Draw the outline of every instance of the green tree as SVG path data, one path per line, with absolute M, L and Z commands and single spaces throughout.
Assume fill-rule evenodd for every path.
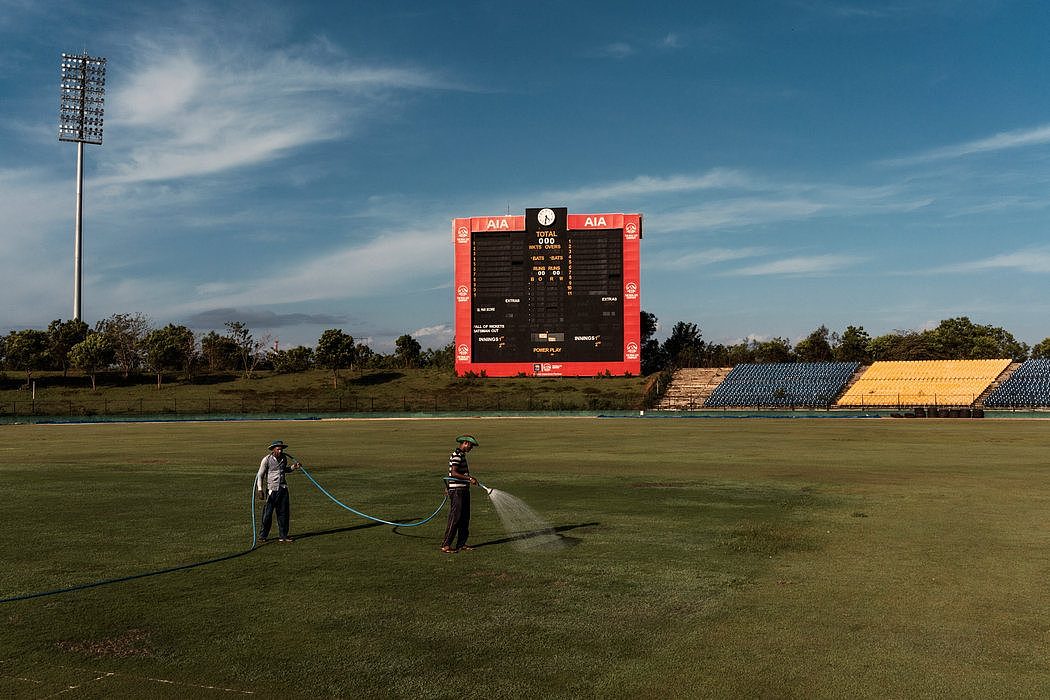
M 731 347 L 723 344 L 718 344 L 708 343 L 705 352 L 707 366 L 712 367 L 725 367 L 733 364 L 730 359 Z
M 794 361 L 790 343 L 786 338 L 776 337 L 766 341 L 755 342 L 753 348 L 754 361 L 758 363 L 785 363 Z
M 668 364 L 676 368 L 700 366 L 703 362 L 705 345 L 702 339 L 702 333 L 696 324 L 680 321 L 673 326 L 669 336 L 664 342 L 661 349 Z
M 196 356 L 196 340 L 194 334 L 185 326 L 169 324 L 162 328 L 151 331 L 145 338 L 143 344 L 147 364 L 156 375 L 158 390 L 162 384 L 163 372 L 181 372 L 187 376 L 191 373 Z
M 958 317 L 941 321 L 937 327 L 928 332 L 931 349 L 936 359 L 973 359 L 1010 358 L 1022 360 L 1028 357 L 1028 349 L 1026 345 L 1017 341 L 1009 332 L 999 327 L 974 323 L 967 317 Z
M 26 386 L 30 385 L 34 372 L 46 369 L 50 358 L 49 353 L 48 334 L 44 331 L 28 329 L 24 330 L 13 331 L 7 335 L 5 342 L 5 366 L 10 369 L 18 371 L 24 371 L 26 375 Z
M 975 338 L 969 352 L 969 359 L 999 359 L 1002 355 L 1002 349 L 998 343 L 992 338 L 988 336 L 981 336 Z
M 407 334 L 398 337 L 395 341 L 395 349 L 394 356 L 398 366 L 402 368 L 418 367 L 420 365 L 421 345 L 411 335 Z
M 54 368 L 62 370 L 64 376 L 66 376 L 70 365 L 69 354 L 71 348 L 86 338 L 89 328 L 86 323 L 78 319 L 64 321 L 57 319 L 49 324 L 47 331 L 51 364 Z
M 356 357 L 356 349 L 353 337 L 339 329 L 328 329 L 323 332 L 318 341 L 315 356 L 315 361 L 318 366 L 331 370 L 333 374 L 333 388 L 338 387 L 338 370 L 352 368 Z
M 646 375 L 663 370 L 667 362 L 660 343 L 655 337 L 657 331 L 659 327 L 657 315 L 643 310 L 641 314 L 641 344 L 641 374 Z
M 1050 337 L 1047 337 L 1035 345 L 1031 350 L 1031 359 L 1050 359 Z
M 871 359 L 868 348 L 871 338 L 864 328 L 850 325 L 846 329 L 838 340 L 833 346 L 833 359 L 842 362 L 857 362 L 870 365 Z
M 826 326 L 822 325 L 795 345 L 794 354 L 799 362 L 830 362 L 833 358 L 833 353 L 829 337 L 829 330 Z
M 208 370 L 214 372 L 219 372 L 238 369 L 240 360 L 240 349 L 234 340 L 227 336 L 220 335 L 214 331 L 210 331 L 202 336 L 200 342 L 202 359 Z
M 362 369 L 374 367 L 381 360 L 381 356 L 376 353 L 371 347 L 364 343 L 357 343 L 355 349 L 356 365 Z
M 268 358 L 275 372 L 283 374 L 303 372 L 311 368 L 314 364 L 314 349 L 306 346 L 297 346 L 286 350 L 273 349 L 269 354 Z
M 914 331 L 898 331 L 873 338 L 868 345 L 868 351 L 873 361 L 912 361 L 937 359 L 936 352 L 932 344 L 932 337 L 927 333 L 921 333 Z
M 244 379 L 251 379 L 259 363 L 265 355 L 265 350 L 269 345 L 270 339 L 268 335 L 261 338 L 256 338 L 248 326 L 241 322 L 226 322 L 227 338 L 234 343 L 237 348 Z
M 757 343 L 753 341 L 749 342 L 746 341 L 726 347 L 726 356 L 727 360 L 724 366 L 734 366 L 740 364 L 756 363 L 755 350 Z
M 455 366 L 455 342 L 451 342 L 439 349 L 428 348 L 421 354 L 421 366 L 444 370 L 453 371 Z
M 69 353 L 70 362 L 72 366 L 90 376 L 93 392 L 97 387 L 96 379 L 98 371 L 107 367 L 114 362 L 114 353 L 105 335 L 101 333 L 92 332 L 82 341 L 72 347 Z
M 97 332 L 103 333 L 114 351 L 116 363 L 121 369 L 124 378 L 129 377 L 131 372 L 136 370 L 142 365 L 143 353 L 142 343 L 150 328 L 150 322 L 149 317 L 139 313 L 135 314 L 116 314 L 100 321 L 96 325 Z

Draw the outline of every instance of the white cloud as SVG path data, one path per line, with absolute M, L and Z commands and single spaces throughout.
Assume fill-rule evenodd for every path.
M 827 210 L 828 204 L 804 199 L 767 199 L 748 197 L 742 197 L 729 200 L 717 201 L 670 213 L 649 216 L 648 228 L 663 231 L 676 231 L 738 227 L 779 221 L 805 219 Z
M 1004 253 L 980 260 L 945 266 L 936 270 L 937 272 L 966 273 L 993 270 L 1015 270 L 1021 272 L 1037 274 L 1050 273 L 1050 247 L 1033 247 L 1012 252 Z
M 864 259 L 856 256 L 825 254 L 827 255 L 790 257 L 771 262 L 736 269 L 726 274 L 737 276 L 790 275 L 794 276 L 817 275 L 828 274 L 853 265 Z
M 1004 132 L 989 137 L 929 150 L 912 156 L 881 161 L 885 165 L 911 165 L 958 158 L 1010 149 L 1050 145 L 1050 124 L 1029 129 Z
M 662 45 L 666 48 L 676 49 L 681 48 L 684 44 L 682 37 L 677 32 L 669 32 L 662 41 Z
M 911 211 L 932 204 L 930 197 L 904 196 L 902 188 L 896 185 L 858 186 L 771 180 L 736 169 L 716 168 L 702 174 L 658 176 L 643 175 L 632 179 L 582 187 L 572 190 L 537 193 L 529 201 L 564 201 L 590 207 L 606 200 L 647 202 L 647 230 L 669 232 L 689 230 L 729 228 L 805 219 L 826 214 L 847 214 L 856 215 Z M 661 208 L 657 198 L 693 193 L 704 193 L 704 201 L 670 210 Z
M 616 58 L 625 58 L 632 55 L 637 52 L 631 44 L 624 42 L 614 42 L 603 47 L 599 52 L 603 55 L 610 56 Z
M 74 180 L 71 176 L 66 184 L 50 181 L 36 170 L 0 170 L 0 212 L 4 213 L 0 231 L 0 260 L 4 261 L 5 277 L 3 292 L 0 297 L 0 327 L 37 327 L 43 318 L 70 317 L 72 308 L 74 237 Z M 54 233 L 63 230 L 66 234 L 60 237 Z
M 670 270 L 684 270 L 754 257 L 768 253 L 768 249 L 756 247 L 734 249 L 726 248 L 713 248 L 685 253 L 678 251 L 665 251 L 646 256 L 645 265 L 647 269 Z
M 430 229 L 388 232 L 363 243 L 320 253 L 315 257 L 297 262 L 287 261 L 280 275 L 201 285 L 196 288 L 196 299 L 169 310 L 168 315 L 182 315 L 203 311 L 219 306 L 228 307 L 277 305 L 311 301 L 371 297 L 390 290 L 425 285 L 432 286 L 431 276 L 451 276 L 451 252 L 447 233 L 444 226 Z
M 730 169 L 715 168 L 701 175 L 674 175 L 662 177 L 643 175 L 631 179 L 584 187 L 573 190 L 547 192 L 539 194 L 536 201 L 595 202 L 605 200 L 689 192 L 716 189 L 753 189 L 757 187 L 753 179 L 741 171 Z
M 452 341 L 454 336 L 454 329 L 448 324 L 441 324 L 417 329 L 409 334 L 418 341 L 423 347 L 440 348 Z
M 119 153 L 109 159 L 117 163 L 97 181 L 102 185 L 174 179 L 209 174 L 278 158 L 299 147 L 347 136 L 371 111 L 385 106 L 389 94 L 396 90 L 452 88 L 427 71 L 387 66 L 356 65 L 326 47 L 298 47 L 260 52 L 249 46 L 227 46 L 207 50 L 192 46 L 164 47 L 143 43 L 130 63 L 139 70 L 111 91 L 107 140 Z M 118 151 L 121 143 L 137 144 L 128 151 Z

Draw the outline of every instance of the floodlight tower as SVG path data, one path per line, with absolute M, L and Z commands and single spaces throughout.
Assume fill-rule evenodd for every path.
M 61 58 L 61 93 L 59 133 L 59 140 L 77 142 L 77 173 L 75 227 L 73 320 L 80 320 L 82 308 L 82 204 L 83 182 L 84 143 L 102 145 L 103 129 L 106 59 L 102 57 L 92 57 L 85 53 L 77 55 L 62 53 Z

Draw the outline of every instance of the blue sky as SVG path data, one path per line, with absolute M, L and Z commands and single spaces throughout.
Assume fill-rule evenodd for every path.
M 0 333 L 71 317 L 75 146 L 57 141 L 59 54 L 85 51 L 108 58 L 105 144 L 86 147 L 84 319 L 91 323 L 116 312 L 138 312 L 205 331 L 237 319 L 287 345 L 314 344 L 322 329 L 338 327 L 384 351 L 405 332 L 436 348 L 452 338 L 451 218 L 561 205 L 573 212 L 643 212 L 642 307 L 658 315 L 664 336 L 676 320 L 696 322 L 710 342 L 781 336 L 796 341 L 819 326 L 863 325 L 871 334 L 926 328 L 955 315 L 1003 327 L 1030 344 L 1050 336 L 1050 90 L 1050 5 L 1002 0 L 787 0 L 643 3 L 612 2 L 70 3 L 0 0 L 0 254 L 5 282 L 0 299 Z

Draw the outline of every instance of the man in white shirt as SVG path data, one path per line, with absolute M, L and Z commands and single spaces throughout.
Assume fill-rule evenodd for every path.
M 280 542 L 289 543 L 295 541 L 289 534 L 290 512 L 290 502 L 285 475 L 301 466 L 297 460 L 289 467 L 288 456 L 283 453 L 288 446 L 279 439 L 270 444 L 268 454 L 262 458 L 256 480 L 256 491 L 265 499 L 260 536 L 260 542 L 267 542 L 275 510 L 277 515 Z

